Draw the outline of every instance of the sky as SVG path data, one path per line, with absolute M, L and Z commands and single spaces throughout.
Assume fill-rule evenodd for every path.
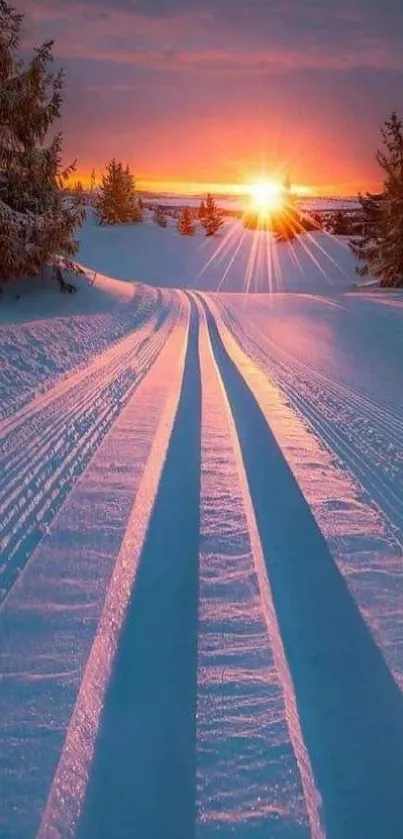
M 395 110 L 403 114 L 403 3 L 399 0 L 112 0 L 14 0 L 25 12 L 23 50 L 46 39 L 55 39 L 54 55 L 66 69 L 66 93 L 62 120 L 66 160 L 78 158 L 79 173 L 85 178 L 94 166 L 99 172 L 112 155 L 130 164 L 140 185 L 171 188 L 185 184 L 189 187 L 242 185 L 263 176 L 278 179 L 288 171 L 293 182 L 321 194 L 332 193 L 348 194 L 378 186 L 380 176 L 375 157 L 381 123 Z

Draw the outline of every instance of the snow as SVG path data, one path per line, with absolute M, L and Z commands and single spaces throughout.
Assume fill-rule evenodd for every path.
M 152 288 L 117 281 L 98 275 L 92 287 L 86 277 L 76 280 L 79 290 L 76 295 L 63 295 L 53 283 L 43 287 L 39 280 L 19 285 L 19 299 L 7 291 L 0 303 L 0 360 L 1 368 L 0 391 L 0 419 L 21 407 L 34 396 L 48 389 L 59 377 L 88 364 L 92 358 L 123 337 L 131 330 L 145 322 L 160 306 L 159 294 Z M 40 285 L 40 292 L 36 298 L 34 285 Z
M 102 706 L 118 635 L 129 597 L 156 488 L 171 430 L 180 381 L 187 326 L 185 320 L 180 322 L 170 337 L 150 376 L 144 380 L 125 408 L 80 481 L 76 484 L 53 528 L 45 535 L 24 572 L 13 586 L 0 614 L 2 687 L 0 700 L 2 803 L 0 819 L 0 833 L 12 839 L 35 836 L 49 793 L 49 801 L 38 836 L 72 836 L 79 813 Z M 44 486 L 42 492 L 45 497 L 50 487 Z M 21 751 L 26 757 L 21 765 Z
M 135 291 L 132 284 L 124 283 L 90 270 L 84 275 L 70 275 L 65 277 L 77 287 L 77 294 L 62 294 L 56 282 L 50 279 L 43 280 L 39 277 L 28 280 L 18 280 L 4 286 L 0 301 L 0 324 L 15 323 L 23 323 L 27 321 L 68 315 L 108 313 L 120 303 L 131 301 Z
M 294 693 L 262 564 L 262 551 L 234 422 L 212 351 L 203 316 L 201 330 L 200 353 L 202 361 L 203 396 L 202 481 L 200 578 L 201 596 L 199 643 L 199 703 L 198 707 L 199 759 L 198 769 L 200 836 L 210 836 L 214 828 L 224 835 L 231 835 L 238 828 L 246 838 L 263 819 L 272 836 L 309 836 L 308 811 L 314 837 L 321 837 L 318 796 L 298 725 Z M 303 799 L 302 784 L 307 792 L 307 806 Z M 265 750 L 265 737 L 272 746 Z M 265 590 L 264 604 L 261 589 Z M 268 629 L 271 643 L 267 642 Z
M 349 593 L 346 577 L 337 566 L 312 514 L 313 498 L 309 507 L 302 493 L 306 481 L 296 482 L 284 455 L 293 433 L 294 461 L 296 448 L 316 458 L 302 427 L 296 440 L 291 411 L 281 411 L 281 396 L 223 327 L 218 327 L 210 315 L 209 327 L 215 353 L 233 411 L 241 446 L 280 629 L 298 700 L 298 709 L 301 726 L 323 801 L 323 817 L 328 835 L 355 837 L 360 834 L 375 839 L 380 835 L 397 836 L 402 807 L 398 780 L 403 768 L 403 698 L 380 650 L 369 632 L 367 624 L 377 617 L 377 601 L 367 602 L 365 619 Z M 394 619 L 401 622 L 403 607 L 403 576 L 401 572 L 399 546 L 390 542 L 388 551 L 378 553 L 378 572 L 389 574 L 395 596 L 388 607 L 395 607 Z M 373 567 L 359 570 L 372 574 L 378 585 L 375 561 Z M 402 657 L 398 655 L 394 663 L 401 669 Z M 367 550 L 375 548 L 368 537 Z
M 8 839 L 121 839 L 133 832 L 155 839 L 271 836 L 280 839 L 401 839 L 403 751 L 403 394 L 402 390 L 403 294 L 355 288 L 354 263 L 344 240 L 318 234 L 287 246 L 228 222 L 221 237 L 179 238 L 172 223 L 165 231 L 152 224 L 99 229 L 90 217 L 82 233 L 79 260 L 87 270 L 74 297 L 45 285 L 38 296 L 25 284 L 1 299 L 0 354 L 0 834 Z
M 80 234 L 79 261 L 94 270 L 128 281 L 135 281 L 163 287 L 192 288 L 215 291 L 308 291 L 320 293 L 351 288 L 356 279 L 354 261 L 344 237 L 334 238 L 325 233 L 310 234 L 301 238 L 290 247 L 283 243 L 277 244 L 270 234 L 243 229 L 242 221 L 227 221 L 219 235 L 207 238 L 198 224 L 196 236 L 181 237 L 172 219 L 167 229 L 163 230 L 149 220 L 142 224 L 99 228 L 91 214 Z
M 315 196 L 317 197 L 300 197 L 298 200 L 300 207 L 308 211 L 322 211 L 357 210 L 361 206 L 357 197 Z M 155 194 L 155 196 L 147 196 L 145 200 L 154 203 L 160 203 L 165 206 L 180 207 L 186 206 L 193 207 L 199 207 L 202 200 L 205 200 L 206 196 L 204 195 L 197 196 L 193 195 Z M 216 199 L 219 207 L 224 210 L 240 212 L 248 205 L 251 198 L 247 195 L 219 196 Z

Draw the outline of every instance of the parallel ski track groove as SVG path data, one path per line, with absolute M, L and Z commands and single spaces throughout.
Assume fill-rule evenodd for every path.
M 377 839 L 384 835 L 391 839 L 401 839 L 403 807 L 399 782 L 403 769 L 403 698 L 327 546 L 326 542 L 274 436 L 257 396 L 226 345 L 215 315 L 203 298 L 213 350 L 231 406 L 239 439 L 280 630 L 296 693 L 302 730 L 322 799 L 327 839 Z
M 99 839 L 125 839 L 133 830 L 136 835 L 153 839 L 192 839 L 195 835 L 196 811 L 196 753 L 198 570 L 200 499 L 201 396 L 197 313 L 193 303 L 183 378 L 177 410 L 159 485 L 139 562 L 135 583 L 127 609 L 103 706 L 102 723 L 97 740 L 77 837 L 83 839 L 95 836 Z
M 309 392 L 306 397 L 289 382 L 289 371 L 308 377 L 318 384 L 324 393 L 329 392 L 334 398 L 343 399 L 359 411 L 360 415 L 369 416 L 371 425 L 384 435 L 386 425 L 395 432 L 388 435 L 388 440 L 403 452 L 403 423 L 390 412 L 379 408 L 376 403 L 367 397 L 355 396 L 354 391 L 329 381 L 326 377 L 290 356 L 264 336 L 255 339 L 247 333 L 237 319 L 226 309 L 224 319 L 235 337 L 245 349 L 252 348 L 251 353 L 255 361 L 265 373 L 267 369 L 267 361 L 275 360 L 270 369 L 271 374 L 299 415 L 304 417 L 341 461 L 346 464 L 388 519 L 394 528 L 402 529 L 403 519 L 403 499 L 398 492 L 395 482 L 378 466 L 379 461 L 387 467 L 390 460 L 378 448 L 374 454 L 375 466 L 363 454 L 360 445 L 361 435 L 357 431 L 354 439 L 347 438 L 345 434 L 318 412 L 317 402 L 309 401 Z M 262 343 L 269 345 L 271 356 L 266 356 L 266 365 L 259 358 L 262 354 Z M 287 366 L 280 358 L 287 358 Z M 380 415 L 386 420 L 384 424 L 380 419 Z
M 105 368 L 97 359 L 97 370 L 91 370 L 87 379 L 82 371 L 77 393 L 74 378 L 69 388 L 67 381 L 60 396 L 58 391 L 49 406 L 50 416 L 36 412 L 35 432 L 28 445 L 14 443 L 12 453 L 18 446 L 18 454 L 10 459 L 3 460 L 4 478 L 0 491 L 0 604 L 4 602 L 19 574 L 42 536 L 42 530 L 56 514 L 75 481 L 83 471 L 126 402 L 155 360 L 177 318 L 169 319 L 167 308 L 164 320 L 152 318 L 150 324 L 137 335 L 130 336 L 108 352 L 108 363 Z M 85 425 L 84 433 L 73 435 L 70 430 L 78 423 Z M 72 406 L 66 410 L 64 403 L 73 389 Z M 22 427 L 31 429 L 29 412 Z M 15 436 L 9 431 L 7 438 Z

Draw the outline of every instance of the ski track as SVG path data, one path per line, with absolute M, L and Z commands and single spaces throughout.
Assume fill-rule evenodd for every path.
M 336 382 L 277 346 L 244 316 L 242 324 L 235 314 L 225 306 L 224 319 L 244 348 L 279 385 L 290 403 L 311 425 L 344 465 L 351 470 L 363 487 L 390 521 L 397 537 L 403 544 L 403 419 L 398 407 L 379 402 L 362 393 L 358 389 Z
M 3 745 L 0 754 L 0 835 L 12 839 L 34 839 L 42 815 L 40 837 L 65 839 L 75 836 L 105 692 L 122 622 L 130 594 L 169 439 L 181 385 L 188 328 L 187 305 L 154 364 L 132 396 L 77 483 L 0 610 L 0 739 Z
M 244 312 L 241 321 L 232 304 L 207 294 L 165 292 L 135 328 L 87 364 L 28 401 L 29 379 L 18 410 L 0 421 L 0 580 L 0 741 L 0 835 L 12 839 L 121 839 L 133 834 L 145 839 L 208 839 L 216 835 L 245 839 L 262 835 L 278 839 L 401 839 L 403 747 L 403 673 L 398 635 L 403 624 L 400 566 L 403 519 L 403 422 L 397 405 L 331 378 L 274 344 Z
M 266 347 L 260 334 L 251 328 L 247 331 L 235 329 L 232 317 L 228 322 L 231 331 L 254 358 L 254 379 L 263 399 L 264 407 L 277 439 L 300 486 L 359 607 L 384 655 L 397 682 L 403 691 L 403 660 L 401 650 L 403 617 L 402 522 L 395 514 L 401 528 L 394 526 L 385 512 L 387 499 L 382 510 L 379 503 L 378 471 L 371 466 L 372 450 L 365 456 L 365 449 L 360 457 L 343 444 L 336 452 L 331 431 L 335 426 L 336 439 L 345 444 L 337 419 L 342 413 L 336 403 L 328 424 L 324 423 L 315 402 L 319 390 L 313 385 L 313 394 L 308 388 L 307 374 L 302 381 L 293 374 L 292 359 L 284 371 L 288 388 L 282 386 L 283 378 L 279 377 L 273 346 Z M 384 433 L 388 435 L 388 420 L 386 416 Z M 305 397 L 300 399 L 300 389 Z M 224 310 L 224 321 L 228 321 Z
M 141 328 L 98 357 L 86 368 L 63 380 L 0 426 L 0 604 L 4 600 L 32 552 L 40 540 L 77 479 L 84 470 L 130 396 L 154 361 L 163 346 L 179 312 L 179 303 L 172 301 L 170 313 L 167 305 L 159 314 L 154 316 Z
M 190 839 L 194 832 L 195 816 L 196 706 L 196 670 L 198 603 L 198 565 L 200 478 L 200 376 L 198 354 L 198 317 L 194 306 L 191 319 L 182 390 L 169 447 L 136 578 L 136 583 L 127 610 L 102 714 L 102 719 L 78 838 L 85 839 L 89 837 L 122 839 L 127 836 L 128 824 L 132 825 L 138 835 L 161 839 Z
M 355 839 L 359 836 L 376 839 L 383 835 L 391 839 L 400 839 L 403 814 L 400 781 L 403 770 L 403 698 L 355 603 L 261 410 L 238 367 L 241 358 L 249 371 L 254 365 L 233 342 L 229 353 L 216 322 L 207 306 L 209 331 L 214 353 L 232 409 L 240 443 L 281 634 L 296 693 L 302 730 L 322 798 L 327 839 Z
M 213 358 L 204 315 L 202 313 L 200 339 L 203 392 L 201 543 L 200 562 L 200 616 L 198 651 L 198 838 L 205 839 L 214 835 L 248 838 L 257 835 L 263 824 L 266 835 L 296 839 L 322 836 L 319 813 L 320 804 L 299 727 L 294 693 L 283 650 L 262 560 L 262 553 L 231 411 Z M 298 766 L 301 772 L 312 831 L 310 833 Z
M 25 323 L 0 326 L 0 422 L 20 410 L 37 396 L 53 387 L 57 380 L 70 375 L 75 370 L 85 368 L 96 355 L 106 351 L 109 346 L 123 339 L 128 333 L 141 328 L 154 314 L 164 312 L 169 300 L 168 295 L 159 290 L 137 285 L 133 287 L 133 296 L 129 301 L 114 303 L 110 302 L 111 310 L 105 313 L 65 316 L 29 321 Z

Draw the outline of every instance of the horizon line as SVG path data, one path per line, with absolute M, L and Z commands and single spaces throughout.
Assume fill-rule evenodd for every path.
M 137 178 L 136 187 L 139 192 L 164 193 L 178 195 L 198 196 L 209 192 L 215 194 L 231 195 L 235 197 L 242 197 L 248 193 L 249 185 L 239 183 L 196 181 L 191 181 L 179 179 L 147 178 Z M 328 184 L 321 186 L 307 185 L 295 183 L 292 188 L 298 196 L 309 198 L 342 197 L 346 198 L 356 196 L 360 193 L 375 192 L 379 191 L 379 184 L 368 184 L 364 187 L 363 185 Z M 91 174 L 78 172 L 71 177 L 72 183 L 81 182 L 85 187 L 90 185 L 91 179 Z M 103 170 L 98 170 L 101 176 Z

